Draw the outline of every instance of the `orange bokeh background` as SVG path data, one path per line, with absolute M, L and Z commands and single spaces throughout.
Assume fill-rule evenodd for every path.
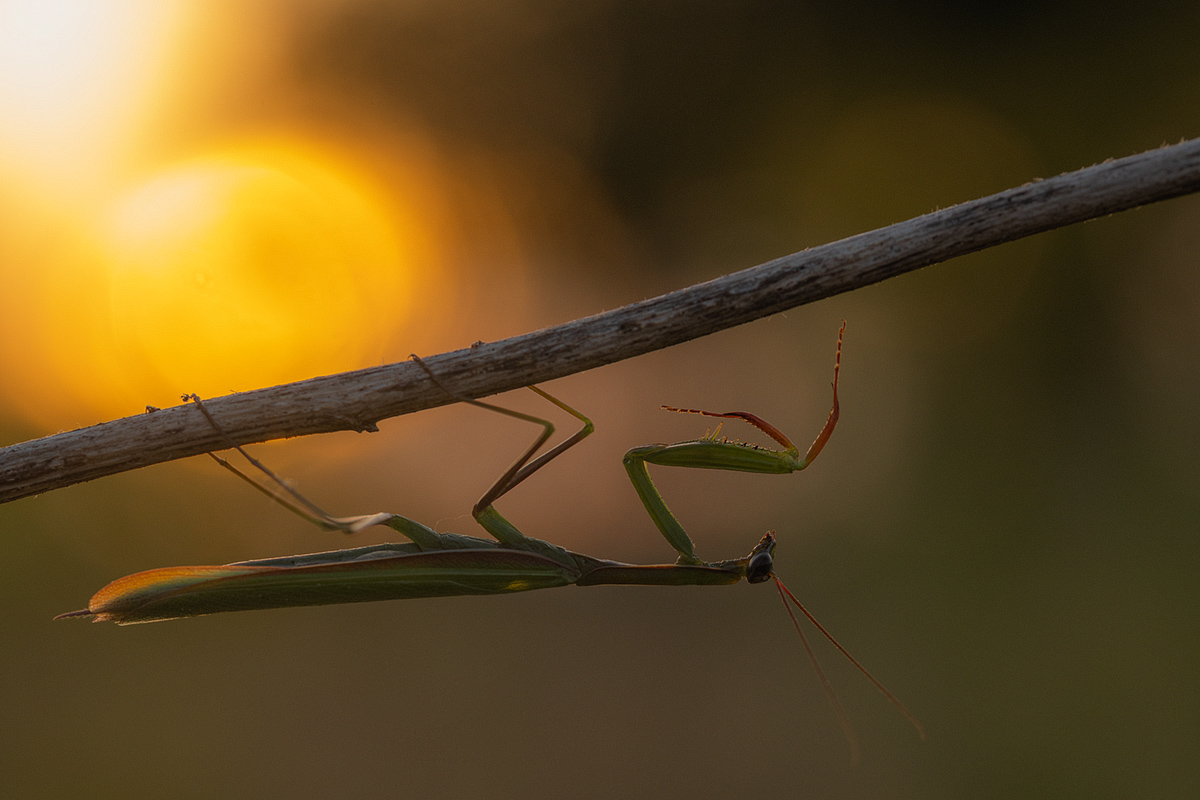
M 523 532 L 596 556 L 653 564 L 673 557 L 633 493 L 620 461 L 628 447 L 703 435 L 704 419 L 657 411 L 659 405 L 754 412 L 806 444 L 826 418 L 836 330 L 846 318 L 839 427 L 812 468 L 788 477 L 655 469 L 654 478 L 706 559 L 739 557 L 768 529 L 779 534 L 776 568 L 800 598 L 923 722 L 926 742 L 830 647 L 815 645 L 863 743 L 858 766 L 771 588 L 606 587 L 220 615 L 130 628 L 50 621 L 114 578 L 151 567 L 221 563 L 386 541 L 384 530 L 330 537 L 264 499 L 200 456 L 1 505 L 0 797 L 728 797 L 892 798 L 1194 796 L 1200 791 L 1195 576 L 1200 567 L 1195 443 L 1200 440 L 1200 202 L 1187 197 L 1031 238 L 545 387 L 595 420 L 597 432 L 498 503 Z M 1200 134 L 1200 30 L 1192 7 L 1168 1 L 1147 12 L 1124 6 L 747 2 L 738 4 L 345 0 L 0 0 L 0 435 L 7 444 L 176 403 L 184 392 L 208 397 L 469 346 L 581 317 L 1035 179 Z M 529 424 L 458 404 L 383 422 L 378 434 L 343 433 L 253 446 L 255 454 L 336 516 L 394 510 L 442 530 L 480 534 L 468 510 L 534 435 Z M 496 402 L 577 424 L 525 390 Z M 755 435 L 728 420 L 725 435 Z

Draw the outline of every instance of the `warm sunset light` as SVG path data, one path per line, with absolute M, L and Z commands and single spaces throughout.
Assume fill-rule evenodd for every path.
M 146 181 L 117 202 L 99 235 L 112 282 L 111 306 L 116 348 L 120 361 L 143 390 L 157 383 L 165 393 L 189 384 L 207 387 L 210 394 L 253 388 L 381 362 L 391 330 L 403 325 L 413 299 L 415 263 L 427 268 L 432 257 L 416 223 L 389 215 L 384 201 L 338 166 L 295 147 L 258 146 L 231 150 L 172 167 Z
M 142 121 L 155 93 L 169 76 L 173 45 L 188 3 L 173 1 L 124 0 L 120 2 L 94 2 L 90 0 L 0 0 L 0 134 L 2 170 L 34 180 L 26 188 L 34 191 L 71 186 L 77 196 L 81 178 L 91 178 L 113 166 L 113 153 L 129 146 L 132 130 Z
M 10 285 L 21 287 L 8 295 L 0 357 L 8 375 L 9 401 L 37 420 L 52 416 L 75 423 L 78 407 L 91 408 L 95 420 L 137 412 L 146 403 L 171 404 L 185 390 L 213 396 L 370 365 L 398 356 L 389 350 L 396 332 L 405 329 L 415 293 L 430 288 L 438 262 L 429 230 L 348 168 L 303 146 L 274 141 L 233 147 L 163 169 L 128 190 L 105 210 L 91 229 L 66 233 L 51 247 L 24 254 L 31 269 L 10 276 Z
M 445 279 L 436 222 L 438 187 L 425 159 L 390 138 L 373 160 L 349 155 L 368 140 L 338 146 L 285 121 L 265 126 L 271 134 L 222 131 L 195 134 L 189 121 L 195 105 L 178 101 L 204 76 L 225 75 L 236 36 L 214 37 L 221 23 L 190 0 L 0 0 L 0 358 L 0 404 L 50 429 L 68 428 L 138 412 L 146 405 L 175 403 L 183 392 L 217 395 L 366 366 L 405 356 L 420 346 L 405 339 L 417 295 L 427 308 Z M 395 167 L 381 179 L 380 163 Z

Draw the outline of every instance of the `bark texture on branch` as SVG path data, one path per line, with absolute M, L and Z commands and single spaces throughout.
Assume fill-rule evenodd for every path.
M 511 338 L 425 358 L 445 382 L 467 397 L 481 397 L 568 375 L 660 349 L 877 282 L 928 265 L 1056 228 L 1200 190 L 1200 141 L 1196 139 L 1046 179 L 801 252 L 622 308 Z M 412 362 L 403 362 L 205 400 L 206 405 L 238 444 L 341 430 L 372 430 L 379 420 L 453 402 Z M 180 406 L 0 448 L 0 503 L 129 470 L 227 447 L 195 407 Z

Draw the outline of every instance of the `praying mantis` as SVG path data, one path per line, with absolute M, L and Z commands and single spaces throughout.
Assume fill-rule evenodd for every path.
M 593 423 L 578 411 L 535 385 L 528 388 L 583 423 L 578 431 L 542 455 L 536 456 L 555 430 L 548 420 L 458 395 L 445 386 L 423 361 L 413 356 L 435 384 L 458 401 L 541 426 L 542 432 L 475 504 L 472 516 L 493 539 L 437 531 L 393 512 L 338 519 L 325 514 L 230 439 L 230 444 L 279 488 L 265 486 L 213 453 L 217 462 L 277 502 L 324 529 L 352 533 L 374 525 L 386 525 L 409 541 L 211 566 L 160 568 L 134 574 L 111 582 L 92 597 L 87 608 L 55 618 L 85 617 L 127 625 L 233 611 L 443 596 L 502 594 L 571 585 L 586 586 L 607 585 L 704 586 L 773 581 L 855 752 L 857 747 L 846 713 L 842 710 L 788 601 L 799 611 L 925 735 L 914 716 L 825 630 L 772 571 L 777 540 L 774 531 L 766 533 L 744 558 L 705 562 L 651 480 L 647 464 L 785 475 L 807 468 L 825 447 L 839 419 L 838 384 L 845 321 L 838 334 L 834 372 L 832 409 L 822 429 L 804 455 L 779 429 L 749 412 L 713 412 L 664 406 L 665 410 L 747 422 L 779 444 L 780 450 L 720 438 L 720 429 L 697 440 L 634 447 L 622 459 L 637 494 L 664 538 L 678 554 L 674 564 L 638 565 L 591 557 L 523 534 L 495 509 L 495 502 L 593 431 Z M 225 434 L 197 396 L 189 396 L 218 432 Z

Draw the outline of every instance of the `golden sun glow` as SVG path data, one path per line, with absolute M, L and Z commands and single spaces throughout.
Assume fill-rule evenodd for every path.
M 92 409 L 93 421 L 136 412 L 144 404 L 171 404 L 186 390 L 213 396 L 365 366 L 396 357 L 386 348 L 407 322 L 414 295 L 428 285 L 423 277 L 439 261 L 425 223 L 404 213 L 346 167 L 301 146 L 277 142 L 231 148 L 164 169 L 127 191 L 105 212 L 91 233 L 67 239 L 33 257 L 43 267 L 20 278 L 19 305 L 9 309 L 0 363 L 21 391 L 7 399 L 34 418 L 79 421 L 79 404 Z
M 440 200 L 443 180 L 419 137 L 391 129 L 376 142 L 350 132 L 344 137 L 372 154 L 360 161 L 299 126 L 280 121 L 272 135 L 221 137 L 222 145 L 179 139 L 191 116 L 199 76 L 227 75 L 234 42 L 254 41 L 254 52 L 271 49 L 249 29 L 209 40 L 221 16 L 193 0 L 0 0 L 0 248 L 0 411 L 12 411 L 53 431 L 139 412 L 146 404 L 171 405 L 186 391 L 212 396 L 392 361 L 424 345 L 408 337 L 430 327 L 412 319 L 418 294 L 429 309 L 447 286 Z
M 102 233 L 106 260 L 111 265 L 114 338 L 122 361 L 142 385 L 159 381 L 167 392 L 190 383 L 221 394 L 380 362 L 390 331 L 405 320 L 414 292 L 413 264 L 431 259 L 417 226 L 388 216 L 383 202 L 337 167 L 300 150 L 275 146 L 230 151 L 173 167 L 133 190 L 117 204 Z
M 81 182 L 87 183 L 114 165 L 114 152 L 131 146 L 132 131 L 142 124 L 151 104 L 172 71 L 167 63 L 190 2 L 179 0 L 0 0 L 0 139 L 5 170 L 24 177 L 32 190 L 71 186 L 78 197 Z

